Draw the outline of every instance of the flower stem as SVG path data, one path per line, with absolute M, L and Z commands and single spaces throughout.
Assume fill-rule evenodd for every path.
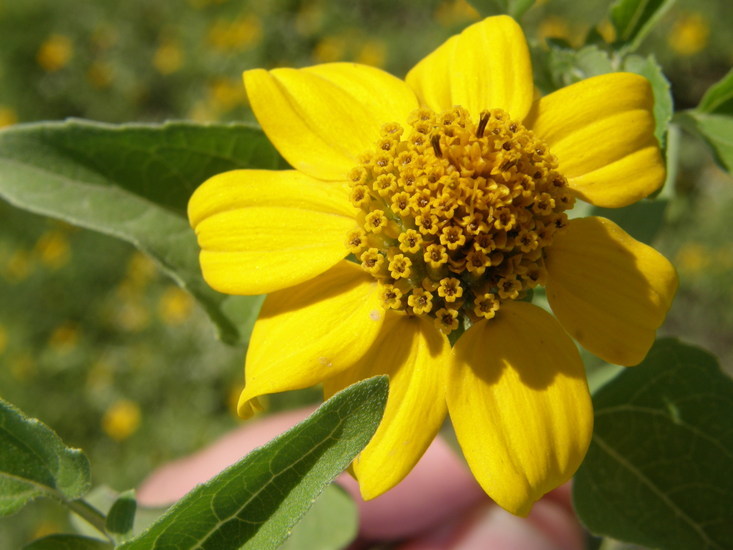
M 70 510 L 86 521 L 103 535 L 109 539 L 108 535 L 105 528 L 106 522 L 106 516 L 86 501 L 82 499 L 78 499 L 76 500 L 65 500 L 64 503 Z

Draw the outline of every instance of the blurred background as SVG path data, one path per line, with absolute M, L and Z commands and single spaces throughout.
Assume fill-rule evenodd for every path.
M 152 262 L 125 243 L 17 210 L 0 200 L 0 395 L 56 430 L 69 445 L 83 448 L 91 460 L 95 481 L 122 491 L 137 484 L 155 465 L 199 448 L 238 423 L 233 410 L 242 384 L 243 351 L 216 342 L 212 327 L 192 299 L 158 271 Z M 241 71 L 253 67 L 298 66 L 344 60 L 382 67 L 399 76 L 449 36 L 480 17 L 466 2 L 454 0 L 403 1 L 237 0 L 27 0 L 19 2 L 0 1 L 0 127 L 33 121 L 81 117 L 108 122 L 190 119 L 203 122 L 252 120 L 241 83 Z M 680 145 L 681 164 L 663 226 L 655 244 L 680 269 L 681 289 L 663 332 L 714 351 L 729 372 L 733 369 L 733 249 L 728 215 L 733 209 L 733 181 L 716 167 L 701 144 L 682 134 Z M 645 41 L 640 53 L 655 53 L 671 83 L 677 110 L 694 107 L 706 89 L 727 72 L 733 63 L 730 29 L 733 6 L 728 0 L 679 0 Z M 605 1 L 548 0 L 539 2 L 524 17 L 527 38 L 541 46 L 547 38 L 557 38 L 579 46 L 593 27 L 607 40 L 613 39 Z M 0 520 L 0 548 L 14 548 L 26 540 L 65 528 L 65 513 L 53 504 L 38 501 L 11 520 Z M 313 397 L 316 391 L 273 398 L 273 408 L 284 408 Z

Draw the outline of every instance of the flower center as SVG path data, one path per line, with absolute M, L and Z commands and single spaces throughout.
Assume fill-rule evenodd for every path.
M 358 218 L 361 228 L 347 235 L 347 247 L 361 262 L 362 267 L 380 282 L 384 307 L 412 314 L 432 316 L 438 328 L 448 335 L 466 318 L 475 321 L 493 318 L 504 300 L 520 299 L 545 279 L 544 250 L 552 241 L 554 234 L 568 223 L 565 212 L 575 200 L 546 145 L 502 110 L 483 111 L 475 123 L 465 109 L 457 107 L 440 114 L 422 108 L 411 114 L 407 133 L 398 123 L 385 124 L 375 150 L 365 153 L 349 175 L 352 203 L 361 210 Z

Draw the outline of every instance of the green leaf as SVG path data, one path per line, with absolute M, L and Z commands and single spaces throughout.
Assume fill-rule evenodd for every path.
M 697 110 L 707 113 L 722 114 L 733 116 L 733 69 L 718 82 L 709 88 L 698 105 Z
M 593 533 L 654 548 L 675 549 L 733 549 L 733 431 L 730 426 L 733 415 L 733 381 L 721 371 L 715 358 L 703 350 L 671 340 L 661 340 L 656 343 L 642 364 L 624 371 L 594 395 L 595 427 L 592 442 L 586 459 L 576 475 L 574 486 L 575 507 L 581 519 Z
M 278 549 L 283 550 L 311 550 L 315 548 L 319 550 L 340 550 L 347 547 L 356 537 L 358 530 L 358 512 L 355 504 L 351 497 L 337 485 L 329 485 L 298 524 L 294 527 L 290 536 Z
M 651 244 L 661 228 L 664 221 L 668 200 L 663 199 L 643 200 L 623 208 L 612 209 L 608 208 L 594 207 L 590 210 L 589 215 L 600 216 L 613 220 L 634 238 L 644 243 Z
M 554 40 L 548 40 L 549 49 L 547 65 L 552 83 L 553 90 L 545 90 L 549 92 L 570 85 L 593 76 L 609 73 L 615 70 L 611 60 L 606 52 L 594 45 L 584 47 L 578 50 L 567 47 Z
M 191 548 L 224 550 L 240 548 L 262 550 L 277 548 L 287 536 L 293 526 L 332 479 L 345 469 L 371 438 L 380 422 L 387 396 L 388 384 L 386 377 L 376 377 L 356 384 L 333 396 L 306 420 L 261 448 L 256 450 L 208 482 L 196 488 L 170 509 L 152 526 L 140 536 L 120 547 L 126 550 L 149 550 L 173 548 L 180 550 Z
M 51 497 L 67 502 L 81 497 L 90 489 L 90 467 L 86 457 L 80 450 L 67 448 L 56 433 L 36 419 L 29 418 L 4 400 L 0 399 L 0 516 L 12 514 L 30 501 L 40 496 Z
M 680 123 L 685 129 L 701 137 L 706 143 L 710 149 L 716 162 L 729 173 L 733 175 L 733 116 L 704 113 L 692 110 L 675 115 L 675 121 Z
M 473 5 L 478 12 L 484 17 L 492 15 L 507 14 L 515 19 L 519 19 L 527 10 L 533 6 L 536 0 L 469 0 L 469 3 Z
M 106 531 L 118 542 L 126 540 L 132 532 L 137 508 L 137 504 L 133 490 L 121 494 L 111 507 L 107 515 L 106 524 Z
M 66 534 L 54 534 L 34 541 L 24 547 L 23 550 L 111 550 L 113 546 L 101 540 L 78 535 Z
M 610 18 L 616 32 L 616 46 L 632 51 L 638 48 L 641 42 L 660 18 L 671 6 L 675 0 L 619 0 L 610 8 Z
M 646 57 L 635 55 L 629 55 L 623 62 L 622 69 L 631 72 L 642 75 L 650 81 L 654 96 L 654 113 L 656 125 L 655 134 L 662 148 L 666 148 L 666 139 L 668 127 L 674 110 L 670 84 L 653 55 Z
M 20 208 L 59 219 L 125 240 L 152 256 L 171 277 L 198 300 L 217 326 L 222 340 L 232 343 L 244 340 L 236 324 L 222 309 L 224 302 L 240 301 L 233 309 L 258 308 L 258 297 L 227 297 L 210 289 L 200 274 L 196 239 L 186 219 L 186 204 L 193 190 L 207 178 L 219 172 L 239 168 L 279 169 L 285 165 L 259 128 L 241 124 L 203 125 L 182 122 L 159 125 L 111 125 L 74 120 L 68 122 L 19 125 L 0 131 L 0 196 Z

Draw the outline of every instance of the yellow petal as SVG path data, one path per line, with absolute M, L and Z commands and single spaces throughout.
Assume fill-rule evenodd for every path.
M 587 450 L 592 432 L 593 412 L 582 363 L 575 346 L 552 316 L 536 306 L 522 302 L 505 302 L 494 319 L 477 323 L 460 337 L 454 349 L 454 359 L 447 391 L 448 408 L 460 446 L 474 475 L 489 496 L 510 513 L 524 516 L 528 514 L 533 503 L 546 493 L 569 479 L 578 468 Z
M 450 39 L 416 65 L 407 75 L 406 81 L 416 92 L 424 105 L 439 112 L 456 105 L 465 106 L 475 117 L 484 109 L 502 108 L 515 119 L 521 120 L 525 117 L 532 103 L 534 91 L 531 61 L 526 41 L 520 26 L 511 18 L 506 16 L 498 16 L 485 19 L 466 28 L 461 34 Z
M 555 315 L 569 333 L 589 351 L 609 362 L 622 365 L 635 365 L 643 359 L 654 341 L 656 329 L 661 325 L 671 305 L 678 283 L 676 273 L 670 262 L 654 249 L 635 240 L 614 223 L 604 218 L 590 217 L 570 221 L 566 230 L 556 236 L 547 254 L 548 279 L 546 286 L 548 300 Z
M 661 186 L 665 178 L 665 166 L 654 134 L 653 93 L 647 80 L 639 75 L 627 73 L 611 73 L 587 79 L 557 91 L 539 100 L 534 106 L 526 123 L 540 139 L 544 140 L 558 160 L 560 172 L 568 178 L 570 186 L 578 197 L 594 205 L 605 207 L 622 207 L 644 198 Z
M 372 345 L 382 325 L 384 315 L 375 280 L 354 263 L 343 261 L 322 275 L 295 287 L 270 294 L 266 299 L 253 330 L 245 364 L 245 387 L 239 402 L 239 415 L 247 416 L 256 407 L 256 397 L 266 394 L 308 387 L 338 374 L 355 364 Z
M 374 148 L 382 125 L 389 122 L 404 122 L 418 104 L 414 94 L 403 81 L 379 69 L 351 63 L 332 63 L 301 69 L 250 70 L 244 73 L 244 81 L 252 108 L 265 133 L 278 150 L 293 167 L 314 177 L 327 180 L 345 180 L 350 169 L 358 164 L 357 156 Z
M 200 260 L 205 280 L 215 289 L 228 294 L 255 294 L 266 293 L 298 284 L 327 270 L 348 253 L 344 244 L 348 231 L 355 227 L 354 215 L 356 211 L 349 202 L 346 187 L 320 181 L 294 171 L 239 170 L 224 173 L 209 179 L 194 193 L 189 204 L 189 217 L 195 229 L 201 249 Z
M 446 415 L 445 390 L 445 373 L 450 359 L 450 345 L 446 337 L 437 331 L 431 322 L 424 318 L 390 314 L 386 318 L 379 337 L 370 350 L 356 366 L 324 383 L 324 395 L 329 397 L 338 391 L 362 379 L 386 373 L 390 378 L 389 395 L 382 422 L 370 442 L 353 464 L 354 472 L 359 481 L 362 496 L 366 501 L 379 496 L 399 483 L 413 468 L 435 437 Z

